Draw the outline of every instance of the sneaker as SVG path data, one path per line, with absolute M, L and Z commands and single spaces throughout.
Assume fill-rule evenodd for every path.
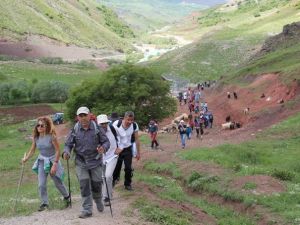
M 108 197 L 105 197 L 104 202 L 105 207 L 106 206 L 110 206 L 110 202 Z
M 78 217 L 82 219 L 84 219 L 92 216 L 92 213 L 85 212 L 81 212 L 81 213 Z
M 102 202 L 102 200 L 100 203 L 96 203 L 97 208 L 98 212 L 103 212 L 104 210 L 104 206 Z
M 38 210 L 39 212 L 40 210 L 40 212 L 48 209 L 49 208 L 48 204 L 41 204 Z
M 133 191 L 133 189 L 131 185 L 127 185 L 126 187 L 125 185 L 125 190 L 132 191 Z
M 71 207 L 71 200 L 69 195 L 68 197 L 64 197 L 64 200 L 65 208 Z

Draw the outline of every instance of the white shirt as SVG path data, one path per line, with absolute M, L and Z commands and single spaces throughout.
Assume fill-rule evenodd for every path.
M 106 136 L 108 137 L 110 143 L 110 147 L 106 153 L 104 154 L 103 155 L 103 162 L 108 162 L 114 158 L 118 156 L 116 154 L 115 156 L 115 151 L 117 147 L 117 145 L 115 137 L 112 132 L 109 126 L 107 126 Z
M 139 129 L 137 124 L 135 125 L 137 125 L 135 130 L 133 130 L 133 124 L 131 124 L 126 130 L 121 123 L 120 127 L 117 127 L 119 120 L 116 120 L 113 124 L 114 127 L 117 133 L 118 141 L 118 148 L 122 149 L 130 147 L 132 145 L 131 141 L 131 137 L 133 133 L 138 131 Z

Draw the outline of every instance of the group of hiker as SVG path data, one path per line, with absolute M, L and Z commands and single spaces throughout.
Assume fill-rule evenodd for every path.
M 204 132 L 204 128 L 208 128 L 208 127 L 212 128 L 213 124 L 213 120 L 214 120 L 212 112 L 208 110 L 208 102 L 199 100 L 204 100 L 204 95 L 203 93 L 204 89 L 204 85 L 198 85 L 196 89 L 189 88 L 181 94 L 182 92 L 179 93 L 178 98 L 180 106 L 182 105 L 182 97 L 184 100 L 184 104 L 185 106 L 187 101 L 188 107 L 189 114 L 186 122 L 183 118 L 178 125 L 178 134 L 180 135 L 181 145 L 183 149 L 186 147 L 186 139 L 191 139 L 193 130 L 196 130 L 196 137 L 202 139 Z M 209 87 L 209 83 L 205 83 L 205 87 Z M 185 100 L 186 97 L 186 102 Z
M 138 125 L 134 120 L 134 113 L 130 111 L 126 112 L 123 118 L 118 118 L 117 113 L 112 113 L 109 119 L 105 114 L 98 115 L 96 122 L 92 120 L 90 110 L 86 107 L 80 107 L 77 111 L 77 122 L 69 133 L 66 139 L 62 156 L 63 160 L 69 160 L 73 151 L 75 155 L 75 168 L 80 187 L 82 207 L 79 217 L 83 219 L 92 216 L 93 203 L 93 199 L 99 212 L 103 212 L 105 206 L 111 206 L 112 191 L 113 187 L 119 180 L 123 162 L 125 166 L 125 175 L 124 186 L 125 190 L 132 191 L 132 178 L 133 174 L 132 159 L 134 154 L 137 160 L 141 158 L 140 151 L 140 144 L 138 134 L 139 129 Z M 22 160 L 23 164 L 32 157 L 37 148 L 40 152 L 32 168 L 38 175 L 38 189 L 41 200 L 41 204 L 38 211 L 43 211 L 49 207 L 49 203 L 47 191 L 47 178 L 49 174 L 55 185 L 63 197 L 66 207 L 69 207 L 71 203 L 71 194 L 63 182 L 64 170 L 60 158 L 60 149 L 55 128 L 51 119 L 47 117 L 39 117 L 33 131 L 33 139 L 31 147 Z M 132 153 L 133 145 L 136 149 L 136 153 Z M 154 144 L 158 145 L 154 138 Z

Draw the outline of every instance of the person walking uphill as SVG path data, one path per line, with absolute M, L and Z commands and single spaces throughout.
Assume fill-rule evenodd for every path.
M 104 208 L 102 200 L 102 169 L 103 163 L 102 154 L 106 152 L 110 148 L 110 143 L 103 128 L 99 128 L 95 122 L 90 119 L 90 110 L 86 107 L 80 107 L 77 111 L 77 115 L 78 121 L 70 132 L 66 140 L 63 156 L 67 161 L 70 157 L 71 152 L 74 146 L 76 173 L 80 185 L 82 204 L 82 209 L 79 218 L 86 218 L 92 216 L 92 205 L 93 207 L 92 198 L 93 198 L 96 204 L 98 211 L 103 212 Z
M 97 116 L 97 121 L 98 125 L 102 127 L 106 133 L 106 135 L 108 138 L 110 143 L 110 147 L 108 151 L 104 154 L 103 158 L 104 168 L 104 175 L 106 179 L 106 185 L 104 181 L 102 187 L 103 193 L 103 197 L 105 206 L 109 206 L 111 198 L 112 198 L 112 184 L 113 178 L 112 176 L 116 165 L 118 160 L 118 156 L 115 152 L 117 148 L 117 141 L 116 132 L 110 123 L 108 119 L 107 115 L 103 114 Z M 106 190 L 106 186 L 107 188 L 109 190 Z
M 63 182 L 64 171 L 60 161 L 59 162 L 60 152 L 59 145 L 53 123 L 51 119 L 47 117 L 41 117 L 37 119 L 37 123 L 33 131 L 33 141 L 30 149 L 28 153 L 23 160 L 23 164 L 34 155 L 36 147 L 40 152 L 32 168 L 38 175 L 38 185 L 39 193 L 41 200 L 41 204 L 38 211 L 42 211 L 48 208 L 49 204 L 47 190 L 47 178 L 49 173 L 56 187 L 64 198 L 66 208 L 70 205 L 70 199 L 69 194 Z
M 118 147 L 115 153 L 119 154 L 119 158 L 115 169 L 113 175 L 113 185 L 119 179 L 123 161 L 124 161 L 125 167 L 124 172 L 125 170 L 125 177 L 124 186 L 126 190 L 132 191 L 133 189 L 131 184 L 132 182 L 133 171 L 132 166 L 132 159 L 133 155 L 132 152 L 132 148 L 134 141 L 137 147 L 137 153 L 136 157 L 138 161 L 140 158 L 140 143 L 139 139 L 138 134 L 139 129 L 137 123 L 134 122 L 134 113 L 130 111 L 125 113 L 123 120 L 118 120 L 113 123 L 113 127 L 115 128 L 117 134 L 118 142 Z
M 157 123 L 153 120 L 152 119 L 149 123 L 148 127 L 148 131 L 150 135 L 151 141 L 151 147 L 153 150 L 154 146 L 155 144 L 155 149 L 157 149 L 159 145 L 156 138 L 157 138 L 158 127 Z

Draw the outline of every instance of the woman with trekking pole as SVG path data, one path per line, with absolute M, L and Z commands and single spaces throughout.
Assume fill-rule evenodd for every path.
M 38 211 L 42 211 L 48 209 L 49 205 L 47 189 L 47 178 L 49 174 L 55 185 L 64 198 L 65 206 L 66 207 L 70 206 L 70 196 L 63 182 L 64 171 L 61 162 L 59 161 L 60 153 L 60 149 L 55 130 L 53 123 L 51 119 L 47 117 L 39 117 L 33 131 L 33 139 L 31 147 L 25 157 L 22 160 L 24 164 L 26 162 L 34 155 L 36 148 L 39 150 L 39 154 L 32 168 L 33 171 L 37 173 L 38 177 L 38 187 L 39 193 L 41 200 L 41 204 Z

